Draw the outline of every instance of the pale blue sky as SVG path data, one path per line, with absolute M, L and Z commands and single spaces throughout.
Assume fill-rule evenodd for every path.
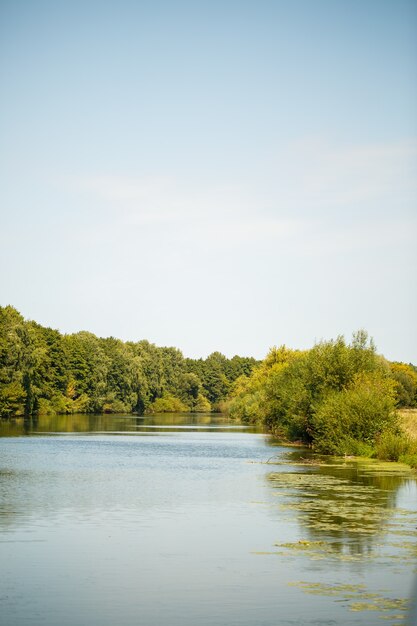
M 274 343 L 303 349 L 320 340 L 366 328 L 386 358 L 417 362 L 416 230 L 417 82 L 417 4 L 411 0 L 177 1 L 81 1 L 1 0 L 0 5 L 0 304 L 14 304 L 24 316 L 69 333 L 85 328 L 99 335 L 178 346 L 186 356 L 204 356 L 213 351 L 262 357 Z

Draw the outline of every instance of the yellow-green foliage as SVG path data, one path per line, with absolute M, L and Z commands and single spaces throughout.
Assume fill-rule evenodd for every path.
M 259 368 L 256 368 L 251 377 L 243 376 L 239 377 L 235 383 L 228 409 L 229 414 L 232 418 L 248 422 L 255 422 L 262 419 L 263 388 L 264 382 Z
M 21 382 L 17 380 L 13 380 L 0 385 L 0 416 L 19 415 L 23 415 L 24 411 L 26 394 Z
M 205 359 L 185 359 L 180 350 L 172 347 L 158 347 L 145 340 L 137 342 L 124 342 L 113 337 L 100 338 L 86 331 L 64 336 L 57 331 L 26 320 L 12 306 L 0 307 L 0 418 L 23 415 L 87 412 L 91 413 L 116 412 L 134 412 L 142 414 L 157 398 L 165 398 L 161 406 L 167 406 L 166 398 L 172 396 L 182 402 L 176 404 L 181 410 L 198 411 L 210 411 L 214 405 L 225 399 L 232 383 L 242 374 L 249 374 L 257 361 L 252 358 L 235 356 L 230 360 L 219 352 L 214 352 Z
M 340 391 L 331 391 L 319 404 L 313 414 L 311 421 L 314 446 L 318 451 L 337 454 L 362 454 L 371 451 L 377 438 L 386 431 L 395 428 L 397 421 L 395 409 L 395 398 L 394 383 L 390 378 L 384 377 L 378 372 L 367 373 L 361 372 L 356 375 L 352 383 Z M 367 444 L 369 449 L 364 449 L 363 444 Z
M 37 414 L 42 416 L 49 415 L 83 413 L 88 412 L 90 400 L 88 396 L 85 393 L 73 399 L 59 394 L 55 394 L 49 399 L 43 398 L 39 398 L 37 402 Z M 126 412 L 126 407 L 122 407 L 116 408 L 113 404 L 113 409 L 109 403 L 103 412 Z
M 402 432 L 387 431 L 383 433 L 377 442 L 376 447 L 376 454 L 378 458 L 384 461 L 398 461 L 401 463 L 406 463 L 412 467 L 417 468 L 417 440 Z
M 271 385 L 274 386 L 273 381 L 280 378 L 290 362 L 300 357 L 303 353 L 286 348 L 286 345 L 279 348 L 273 347 L 268 354 L 265 360 L 258 366 L 254 368 L 250 376 L 241 376 L 235 382 L 231 395 L 231 400 L 228 409 L 230 416 L 248 422 L 266 422 L 270 411 L 271 391 Z M 274 387 L 284 388 L 283 384 Z
M 403 409 L 398 412 L 399 413 L 400 425 L 401 429 L 410 437 L 417 440 L 417 409 Z
M 171 395 L 167 395 L 160 398 L 157 398 L 148 408 L 146 412 L 148 413 L 181 412 L 186 412 L 190 409 L 179 399 Z
M 383 460 L 397 461 L 405 463 L 417 469 L 417 410 L 412 411 L 402 411 L 399 413 L 398 428 L 394 430 L 388 430 L 382 433 L 377 441 L 376 448 L 376 453 L 377 457 Z
M 393 362 L 389 364 L 391 375 L 394 380 L 396 385 L 397 403 L 399 407 L 417 407 L 417 371 L 413 366 L 397 362 Z
M 395 405 L 397 397 L 398 384 L 392 377 L 389 365 L 382 357 L 376 354 L 375 347 L 363 330 L 354 335 L 351 345 L 347 345 L 343 337 L 318 343 L 310 350 L 302 352 L 289 350 L 285 346 L 271 350 L 264 362 L 254 369 L 249 377 L 239 378 L 235 384 L 230 405 L 230 414 L 243 420 L 263 423 L 274 433 L 293 439 L 301 439 L 323 453 L 366 454 L 372 453 L 375 441 L 383 431 L 396 427 Z
M 198 396 L 196 401 L 190 408 L 193 412 L 202 413 L 210 412 L 211 410 L 211 405 L 207 398 L 200 393 Z

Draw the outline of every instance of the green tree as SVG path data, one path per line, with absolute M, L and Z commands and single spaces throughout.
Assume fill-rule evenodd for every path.
M 28 381 L 25 377 L 30 356 L 26 326 L 23 318 L 13 306 L 0 307 L 0 417 L 7 417 L 13 415 L 22 415 L 27 410 L 27 395 Z
M 315 449 L 320 452 L 336 454 L 361 454 L 364 450 L 368 451 L 373 449 L 379 437 L 385 432 L 394 430 L 397 425 L 397 417 L 395 411 L 395 385 L 393 381 L 377 372 L 369 373 L 362 372 L 357 374 L 351 384 L 340 392 L 331 391 L 316 408 L 312 421 L 312 432 Z M 368 449 L 364 448 L 362 444 L 368 444 Z
M 110 360 L 105 353 L 100 344 L 100 340 L 93 334 L 85 331 L 80 331 L 79 333 L 64 336 L 64 347 L 69 366 L 71 378 L 74 389 L 74 400 L 76 401 L 82 398 L 88 412 L 102 412 L 106 396 L 107 376 L 110 364 Z
M 351 345 L 347 345 L 343 337 L 318 343 L 310 350 L 302 352 L 288 350 L 285 346 L 272 349 L 261 365 L 253 369 L 251 376 L 240 378 L 234 387 L 229 409 L 231 414 L 250 421 L 261 421 L 271 431 L 283 437 L 299 438 L 323 451 L 345 450 L 349 441 L 350 450 L 361 445 L 374 444 L 376 436 L 395 422 L 393 404 L 395 396 L 395 387 L 386 361 L 376 354 L 375 348 L 365 331 L 360 331 L 354 335 Z
M 393 362 L 389 364 L 392 379 L 395 381 L 395 384 L 397 396 L 397 405 L 400 407 L 417 407 L 417 373 L 412 365 L 408 365 L 404 363 Z

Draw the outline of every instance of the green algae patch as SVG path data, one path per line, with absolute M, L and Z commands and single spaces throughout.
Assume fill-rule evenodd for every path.
M 356 598 L 359 593 L 363 594 L 367 588 L 362 584 L 334 584 L 334 585 L 316 582 L 297 581 L 299 582 L 290 582 L 289 586 L 297 587 L 306 593 L 315 595 L 343 597 L 348 599 L 352 598 Z
M 276 509 L 284 514 L 287 519 L 297 520 L 299 537 L 275 543 L 276 555 L 282 559 L 299 560 L 302 567 L 308 567 L 325 575 L 325 582 L 307 582 L 289 583 L 306 593 L 318 596 L 328 596 L 331 602 L 341 603 L 347 611 L 357 614 L 364 613 L 362 620 L 367 618 L 365 613 L 374 611 L 373 619 L 390 620 L 391 624 L 398 623 L 405 619 L 408 603 L 407 599 L 390 597 L 395 591 L 369 588 L 362 584 L 341 584 L 359 581 L 351 576 L 358 567 L 368 574 L 374 567 L 382 567 L 392 574 L 413 575 L 413 566 L 417 560 L 417 512 L 414 508 L 397 508 L 397 494 L 400 488 L 415 483 L 415 473 L 403 464 L 366 459 L 330 459 L 326 462 L 312 463 L 298 456 L 284 468 L 273 468 L 266 478 L 276 498 Z M 332 571 L 341 576 L 339 585 L 328 577 Z M 350 561 L 355 569 L 349 569 Z
M 334 538 L 342 536 L 353 539 L 368 536 L 375 536 L 387 531 L 409 538 L 417 536 L 417 530 L 401 523 L 395 528 L 391 529 L 388 525 L 395 512 L 395 491 L 402 485 L 413 479 L 412 472 L 407 466 L 395 463 L 360 459 L 343 463 L 323 464 L 303 470 L 294 468 L 290 471 L 271 472 L 267 478 L 273 488 L 273 493 L 280 499 L 279 506 L 281 510 L 298 514 L 298 522 L 316 536 L 311 538 L 318 539 L 327 535 Z M 399 510 L 397 515 L 410 520 L 416 515 L 414 511 Z
M 361 602 L 357 602 L 351 603 L 349 607 L 351 611 L 384 611 L 401 610 L 406 611 L 408 607 L 408 602 L 404 599 L 390 599 L 381 597 L 377 597 L 375 601 L 371 603 Z
M 276 543 L 275 547 L 282 549 L 276 553 L 287 557 L 290 556 L 303 556 L 314 561 L 322 560 L 346 562 L 354 562 L 368 560 L 376 557 L 372 553 L 364 554 L 352 552 L 341 542 L 315 541 L 301 540 L 296 542 Z
M 358 612 L 373 611 L 381 613 L 380 618 L 390 620 L 404 620 L 409 607 L 409 600 L 402 598 L 391 598 L 380 595 L 382 594 L 367 591 L 366 586 L 362 584 L 330 584 L 315 582 L 298 581 L 289 583 L 289 586 L 297 587 L 306 593 L 314 595 L 335 597 L 339 601 L 345 601 L 348 609 L 353 612 Z
M 325 468 L 321 467 L 310 471 L 280 472 L 272 472 L 268 478 L 277 495 L 282 498 L 279 505 L 282 510 L 299 513 L 299 522 L 312 532 L 337 536 L 341 534 L 355 536 L 362 535 L 376 535 L 392 514 L 388 503 L 389 493 L 373 485 L 360 482 L 354 482 L 347 477 L 332 474 Z

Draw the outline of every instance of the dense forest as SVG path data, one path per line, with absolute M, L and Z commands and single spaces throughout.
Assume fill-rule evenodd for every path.
M 113 338 L 100 338 L 89 332 L 66 334 L 27 320 L 12 306 L 0 307 L 0 417 L 26 416 L 59 413 L 135 413 L 227 411 L 231 417 L 249 423 L 260 424 L 281 438 L 309 443 L 317 452 L 342 454 L 371 454 L 378 450 L 381 457 L 398 458 L 413 455 L 415 446 L 400 433 L 397 408 L 417 406 L 417 368 L 410 364 L 390 362 L 380 355 L 365 331 L 358 331 L 349 345 L 343 337 L 318 343 L 310 351 L 291 350 L 284 346 L 273 348 L 261 363 L 252 358 L 236 356 L 230 359 L 216 351 L 205 359 L 188 359 L 175 347 L 158 347 L 148 341 L 126 342 Z
M 178 349 L 171 347 L 158 347 L 148 341 L 126 342 L 113 338 L 100 338 L 86 331 L 65 335 L 32 321 L 26 321 L 14 307 L 0 307 L 0 417 L 40 415 L 51 413 L 114 413 L 127 412 L 146 413 L 170 411 L 185 411 L 202 412 L 216 410 L 227 396 L 235 380 L 242 375 L 248 375 L 257 363 L 255 359 L 235 356 L 229 360 L 219 352 L 215 352 L 205 359 L 186 359 Z

